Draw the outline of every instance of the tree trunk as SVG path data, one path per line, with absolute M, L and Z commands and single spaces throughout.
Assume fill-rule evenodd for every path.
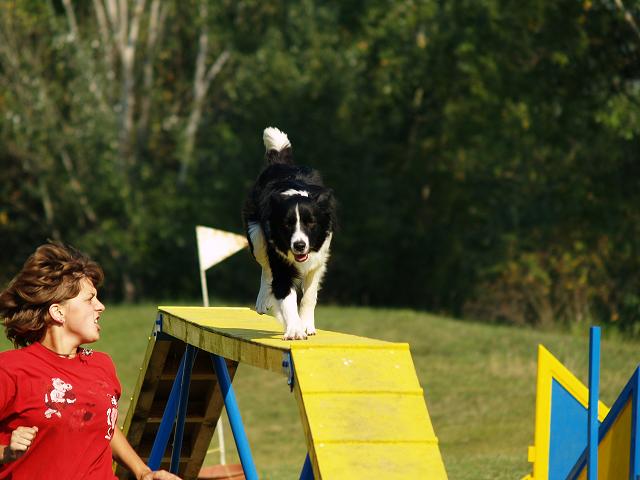
M 178 179 L 178 184 L 183 185 L 186 181 L 189 167 L 192 162 L 197 130 L 201 121 L 202 113 L 207 92 L 212 82 L 219 73 L 230 56 L 230 52 L 228 48 L 222 52 L 211 66 L 206 72 L 206 63 L 208 55 L 209 39 L 209 35 L 207 23 L 208 12 L 206 0 L 200 2 L 200 14 L 202 25 L 199 36 L 198 51 L 193 86 L 193 98 L 191 110 L 185 131 L 184 136 L 181 155 L 181 164 Z

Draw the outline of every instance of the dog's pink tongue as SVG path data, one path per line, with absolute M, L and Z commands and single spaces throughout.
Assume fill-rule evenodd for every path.
M 296 255 L 294 253 L 294 257 L 297 262 L 303 262 L 307 260 L 308 256 L 308 254 Z

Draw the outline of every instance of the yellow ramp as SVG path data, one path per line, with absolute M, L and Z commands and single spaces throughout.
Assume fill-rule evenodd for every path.
M 208 352 L 223 356 L 229 360 L 284 374 L 283 363 L 290 355 L 294 369 L 294 390 L 299 407 L 315 478 L 344 480 L 381 478 L 390 479 L 420 478 L 434 480 L 447 479 L 437 440 L 407 344 L 394 343 L 322 330 L 305 341 L 282 341 L 282 326 L 274 318 L 243 308 L 159 307 L 163 333 Z
M 384 344 L 373 341 L 369 344 L 351 343 L 347 340 L 341 345 L 322 345 L 322 333 L 317 342 L 292 343 L 291 348 L 295 374 L 296 393 L 301 412 L 310 454 L 314 462 L 316 478 L 339 479 L 369 479 L 373 478 L 400 479 L 418 478 L 441 479 L 447 478 L 435 435 L 407 344 Z

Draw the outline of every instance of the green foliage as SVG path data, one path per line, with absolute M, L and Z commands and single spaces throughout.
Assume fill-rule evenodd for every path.
M 611 253 L 604 239 L 596 252 L 587 250 L 584 244 L 577 243 L 570 248 L 547 252 L 529 252 L 519 253 L 517 258 L 511 259 L 494 267 L 491 275 L 486 275 L 490 280 L 479 288 L 483 296 L 466 304 L 466 314 L 471 317 L 513 322 L 520 325 L 530 324 L 547 327 L 561 321 L 566 325 L 574 322 L 582 326 L 602 320 L 616 322 L 620 319 L 615 291 L 615 282 L 610 278 L 606 266 L 610 263 Z
M 640 173 L 638 168 L 640 33 L 640 8 L 609 1 L 538 0 L 522 3 L 494 0 L 446 2 L 420 1 L 338 1 L 159 2 L 162 22 L 154 29 L 151 1 L 142 13 L 132 76 L 128 77 L 116 47 L 102 36 L 95 8 L 100 2 L 74 4 L 79 33 L 72 35 L 68 13 L 60 2 L 0 2 L 0 136 L 5 147 L 0 154 L 0 278 L 7 280 L 27 253 L 47 237 L 62 238 L 95 255 L 107 268 L 106 294 L 112 297 L 194 297 L 198 294 L 194 225 L 199 223 L 240 232 L 240 204 L 262 165 L 261 130 L 271 124 L 288 132 L 299 161 L 320 168 L 340 200 L 340 227 L 322 297 L 324 301 L 385 305 L 405 305 L 518 323 L 614 322 L 634 333 L 640 320 Z M 246 300 L 255 294 L 257 268 L 247 256 L 222 265 L 211 273 L 216 293 Z M 206 89 L 191 150 L 189 123 L 195 110 L 196 81 L 202 37 L 207 39 L 206 69 L 226 50 L 230 57 Z M 132 82 L 133 104 L 126 102 L 127 81 Z M 132 105 L 130 127 L 124 129 L 127 105 Z

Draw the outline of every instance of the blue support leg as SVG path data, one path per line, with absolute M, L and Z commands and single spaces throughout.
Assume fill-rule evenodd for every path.
M 246 435 L 230 378 L 224 358 L 211 353 L 212 360 L 221 390 L 230 424 L 246 480 L 258 480 L 258 477 L 251 453 L 250 447 Z
M 314 480 L 313 469 L 311 463 L 309 454 L 307 454 L 303 467 L 302 471 L 300 475 L 300 480 Z
M 161 422 L 156 435 L 148 461 L 148 466 L 153 470 L 157 470 L 161 464 L 175 420 L 178 406 L 178 400 L 180 393 L 180 389 L 184 368 L 186 357 L 186 353 L 181 360 L 177 374 L 174 380 L 170 394 L 162 416 Z
M 597 480 L 598 472 L 598 434 L 599 430 L 598 419 L 599 386 L 600 362 L 600 327 L 591 327 L 590 332 L 589 380 L 588 428 L 588 439 L 587 476 L 588 480 Z
M 187 344 L 184 356 L 185 360 L 185 366 L 182 373 L 179 404 L 176 421 L 176 426 L 170 468 L 171 473 L 178 473 L 180 456 L 181 452 L 186 414 L 190 385 L 191 375 L 193 363 L 197 352 L 197 348 L 191 345 Z

